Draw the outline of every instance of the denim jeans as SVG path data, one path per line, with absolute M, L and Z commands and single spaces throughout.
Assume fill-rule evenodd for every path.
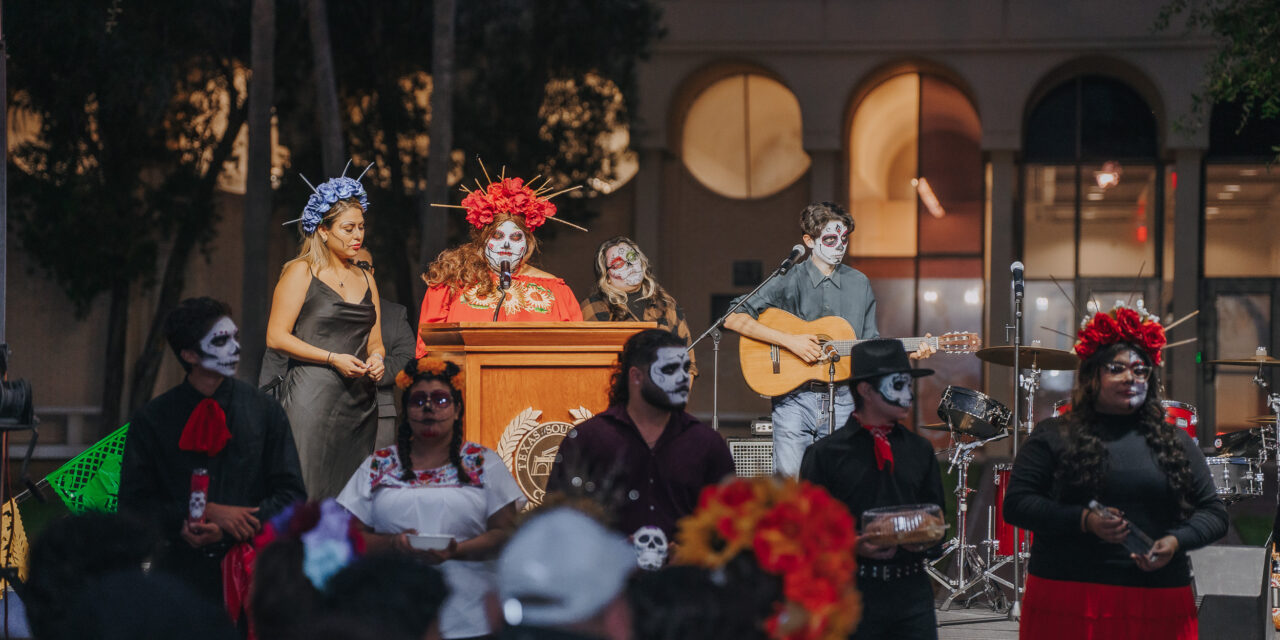
M 811 444 L 834 430 L 828 428 L 827 393 L 810 391 L 805 387 L 773 399 L 772 411 L 773 429 L 773 473 L 794 477 L 798 476 L 804 451 Z M 855 407 L 851 392 L 847 384 L 837 384 L 835 398 L 835 428 L 843 427 Z

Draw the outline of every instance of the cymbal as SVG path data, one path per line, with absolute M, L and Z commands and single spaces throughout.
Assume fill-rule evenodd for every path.
M 1034 363 L 1042 370 L 1076 370 L 1080 361 L 1074 353 L 1062 350 L 1035 346 L 1021 346 L 1019 350 L 1019 367 L 1028 368 Z M 999 346 L 985 348 L 976 352 L 977 358 L 993 364 L 1008 366 L 1014 366 L 1014 346 Z
M 1280 365 L 1280 359 L 1275 358 L 1268 355 L 1256 355 L 1248 358 L 1228 359 L 1221 359 L 1208 361 L 1204 364 L 1218 364 L 1244 366 L 1275 366 Z
M 1250 423 L 1257 424 L 1275 424 L 1276 420 L 1276 416 L 1273 414 L 1265 414 L 1263 415 L 1247 417 L 1245 420 Z

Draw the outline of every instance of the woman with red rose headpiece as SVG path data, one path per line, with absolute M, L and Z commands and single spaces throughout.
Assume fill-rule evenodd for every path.
M 1143 311 L 1120 307 L 1087 320 L 1079 332 L 1075 352 L 1082 358 L 1072 398 L 1072 408 L 1066 415 L 1042 421 L 1019 450 L 1003 507 L 1009 523 L 1034 532 L 1020 626 L 1020 638 L 1197 638 L 1198 630 L 1187 552 L 1211 543 L 1227 533 L 1226 508 L 1217 496 L 1203 453 L 1185 432 L 1165 422 L 1159 366 L 1166 336 L 1157 319 Z
M 556 214 L 556 207 L 519 178 L 506 178 L 490 184 L 485 190 L 471 191 L 461 204 L 472 227 L 470 243 L 442 252 L 430 266 L 423 277 L 429 288 L 422 302 L 420 323 L 499 320 L 512 321 L 582 321 L 582 315 L 575 296 L 564 280 L 531 265 L 538 243 L 532 232 Z M 419 336 L 417 357 L 426 355 L 426 347 Z

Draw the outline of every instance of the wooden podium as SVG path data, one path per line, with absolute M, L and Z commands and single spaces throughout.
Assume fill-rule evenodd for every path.
M 503 458 L 532 504 L 540 503 L 560 441 L 575 424 L 607 408 L 608 388 L 623 345 L 634 333 L 657 326 L 651 322 L 464 322 L 423 324 L 419 332 L 431 355 L 459 362 L 465 375 L 464 408 L 464 434 L 467 439 L 495 450 Z

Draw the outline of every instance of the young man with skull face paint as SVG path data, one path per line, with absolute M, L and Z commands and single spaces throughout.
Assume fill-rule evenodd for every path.
M 186 580 L 209 600 L 222 603 L 221 559 L 235 543 L 251 540 L 262 523 L 292 503 L 306 498 L 298 457 L 287 417 L 279 404 L 256 387 L 234 378 L 240 355 L 237 330 L 226 304 L 206 297 L 185 300 L 166 318 L 164 329 L 168 342 L 188 375 L 182 383 L 144 405 L 131 420 L 123 456 L 118 500 L 120 511 L 138 514 L 156 525 L 166 543 L 152 566 Z M 207 468 L 210 479 L 204 514 L 206 523 L 188 524 L 190 477 L 194 468 Z
M 588 297 L 580 302 L 584 320 L 605 322 L 630 321 L 645 321 L 656 322 L 659 328 L 669 331 L 689 344 L 691 336 L 683 310 L 676 301 L 654 278 L 648 259 L 632 239 L 622 236 L 617 236 L 602 243 L 597 251 L 595 263 L 596 286 Z M 697 367 L 694 361 L 693 374 L 697 376 Z
M 799 477 L 821 486 L 847 505 L 862 529 L 862 514 L 871 508 L 932 503 L 946 508 L 939 466 L 930 442 L 902 426 L 911 413 L 913 378 L 933 374 L 931 369 L 913 369 L 900 340 L 869 340 L 853 346 L 853 369 L 849 382 L 857 407 L 845 427 L 818 441 L 805 452 Z M 937 639 L 932 587 L 923 562 L 941 551 L 940 543 L 926 548 L 911 545 L 882 547 L 860 539 L 858 545 L 858 587 L 863 599 L 863 617 L 853 638 L 859 640 L 884 638 Z
M 693 512 L 701 490 L 733 472 L 733 459 L 722 437 L 684 410 L 689 392 L 691 363 L 683 340 L 663 329 L 649 329 L 632 336 L 625 344 L 612 382 L 608 409 L 577 426 L 561 443 L 546 491 L 585 494 L 604 503 L 614 517 L 613 528 L 630 537 L 645 526 L 660 529 L 668 540 L 673 539 L 678 519 Z
M 556 207 L 517 178 L 507 178 L 490 184 L 486 190 L 473 191 L 461 202 L 472 228 L 468 244 L 441 252 L 422 277 L 429 287 L 422 302 L 419 323 L 493 321 L 496 309 L 498 321 L 582 321 L 582 315 L 575 296 L 564 280 L 533 266 L 531 262 L 539 244 L 532 233 L 556 213 Z M 419 335 L 415 357 L 424 357 L 428 350 Z
M 865 274 L 843 264 L 855 221 L 839 204 L 819 202 L 807 206 L 800 216 L 803 243 L 811 250 L 811 257 L 770 282 L 725 321 L 727 328 L 749 337 L 786 348 L 807 363 L 817 362 L 822 355 L 817 335 L 790 335 L 760 323 L 756 319 L 766 308 L 778 308 L 808 322 L 829 316 L 839 316 L 848 322 L 859 339 L 878 338 L 875 295 Z M 826 383 L 804 385 L 782 396 L 773 398 L 773 468 L 775 473 L 796 476 L 805 449 L 819 438 L 844 425 L 855 404 L 847 386 L 837 385 L 834 428 L 828 425 Z

